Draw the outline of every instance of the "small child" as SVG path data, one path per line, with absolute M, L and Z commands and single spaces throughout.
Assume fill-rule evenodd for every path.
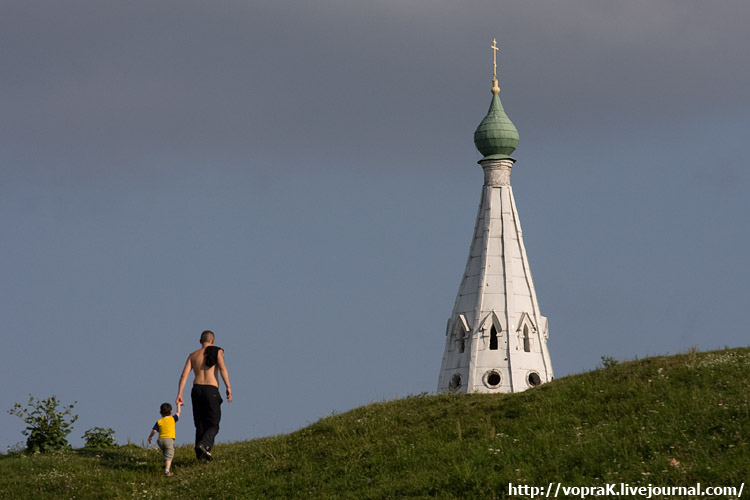
M 174 456 L 175 424 L 179 419 L 181 411 L 181 405 L 178 404 L 177 413 L 172 417 L 172 406 L 168 403 L 163 403 L 160 407 L 160 413 L 162 417 L 155 424 L 148 438 L 148 444 L 151 444 L 152 437 L 158 432 L 159 434 L 157 441 L 158 446 L 162 450 L 165 463 L 165 473 L 168 477 L 174 475 L 171 471 L 171 464 Z

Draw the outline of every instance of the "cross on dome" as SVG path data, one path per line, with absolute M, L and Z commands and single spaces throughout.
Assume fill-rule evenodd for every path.
M 493 85 L 492 90 L 493 97 L 487 114 L 477 128 L 474 135 L 474 142 L 479 152 L 484 155 L 483 159 L 508 159 L 517 146 L 519 138 L 517 130 L 504 110 L 498 94 L 500 90 L 498 83 L 496 71 L 497 66 L 496 57 L 498 48 L 495 38 L 492 43 L 494 72 L 492 81 Z
M 497 95 L 500 91 L 497 78 L 497 67 L 496 56 L 499 49 L 496 43 L 496 39 L 493 38 L 493 43 L 491 47 L 493 50 L 493 78 L 492 80 L 493 86 L 491 90 L 493 94 Z

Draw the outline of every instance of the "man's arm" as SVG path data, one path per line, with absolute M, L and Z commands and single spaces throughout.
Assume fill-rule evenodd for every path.
M 156 429 L 152 429 L 150 434 L 148 437 L 147 441 L 150 446 L 152 438 L 156 433 Z
M 191 364 L 190 355 L 188 357 L 183 370 L 179 381 L 178 390 L 178 394 L 175 402 L 178 407 L 178 411 L 180 405 L 184 404 L 183 397 L 182 395 L 188 378 L 191 370 Z
M 228 370 L 225 363 L 224 358 L 224 350 L 219 350 L 217 358 L 217 365 L 222 379 L 226 387 L 226 391 L 227 401 L 230 402 L 232 401 L 232 396 L 231 383 L 230 385 Z

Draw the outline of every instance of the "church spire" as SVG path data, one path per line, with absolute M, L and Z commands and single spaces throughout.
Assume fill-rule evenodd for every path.
M 510 171 L 515 160 L 509 157 L 518 143 L 518 133 L 500 104 L 496 65 L 497 42 L 493 39 L 493 85 L 490 109 L 476 130 L 474 138 L 477 148 L 484 156 L 479 162 L 484 172 L 485 180 L 467 262 L 451 316 L 446 327 L 445 349 L 438 384 L 438 392 L 492 393 L 519 392 L 552 380 L 553 374 L 547 345 L 548 321 L 541 314 L 526 252 L 510 179 Z

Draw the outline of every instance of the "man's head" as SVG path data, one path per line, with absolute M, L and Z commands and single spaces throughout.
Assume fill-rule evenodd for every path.
M 200 343 L 203 344 L 213 344 L 214 342 L 215 337 L 213 332 L 209 330 L 207 330 L 202 332 L 200 339 Z
M 162 403 L 160 407 L 160 414 L 165 417 L 171 415 L 172 413 L 172 407 L 170 403 Z

